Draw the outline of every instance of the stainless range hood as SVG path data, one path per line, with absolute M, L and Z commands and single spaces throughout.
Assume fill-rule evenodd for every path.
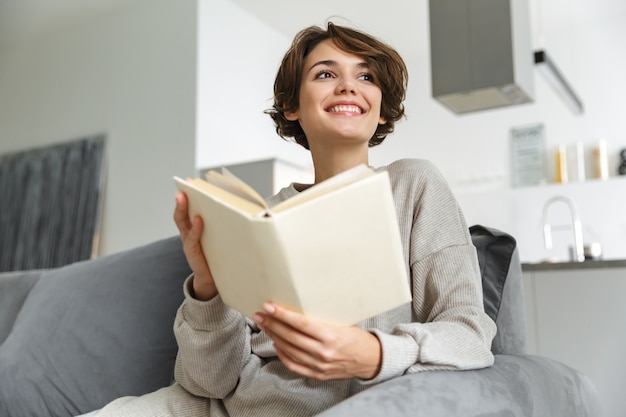
M 534 62 L 531 44 L 528 0 L 429 0 L 432 96 L 455 113 L 460 114 L 532 102 L 533 98 L 533 68 Z

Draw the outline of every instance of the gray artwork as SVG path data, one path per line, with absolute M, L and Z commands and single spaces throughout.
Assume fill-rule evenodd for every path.
M 103 192 L 105 136 L 99 135 L 70 142 L 7 154 L 0 155 L 0 271 L 11 271 L 55 267 L 90 258 L 94 250 L 98 230 L 101 200 Z

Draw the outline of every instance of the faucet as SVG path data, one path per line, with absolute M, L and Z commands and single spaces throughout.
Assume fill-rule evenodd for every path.
M 543 210 L 543 226 L 544 244 L 546 249 L 551 249 L 553 245 L 552 240 L 552 230 L 563 230 L 572 229 L 574 236 L 574 251 L 572 254 L 573 261 L 581 262 L 585 261 L 581 221 L 574 201 L 569 198 L 562 196 L 554 196 L 545 203 Z M 555 203 L 559 203 L 560 202 L 564 203 L 568 206 L 571 218 L 571 223 L 554 225 L 547 222 L 549 208 Z

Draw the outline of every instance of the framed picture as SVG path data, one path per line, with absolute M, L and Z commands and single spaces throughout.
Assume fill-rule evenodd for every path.
M 511 164 L 511 177 L 513 187 L 536 185 L 545 181 L 545 142 L 544 127 L 542 123 L 532 125 L 512 128 L 510 134 Z
M 10 271 L 56 267 L 95 257 L 98 250 L 101 209 L 104 195 L 106 135 L 100 134 L 77 140 L 0 155 L 0 271 Z

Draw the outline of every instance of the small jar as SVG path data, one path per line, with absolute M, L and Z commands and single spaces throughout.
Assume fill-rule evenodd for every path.
M 600 260 L 602 257 L 602 248 L 600 243 L 598 242 L 592 242 L 592 243 L 585 245 L 584 246 L 584 254 L 585 260 Z

